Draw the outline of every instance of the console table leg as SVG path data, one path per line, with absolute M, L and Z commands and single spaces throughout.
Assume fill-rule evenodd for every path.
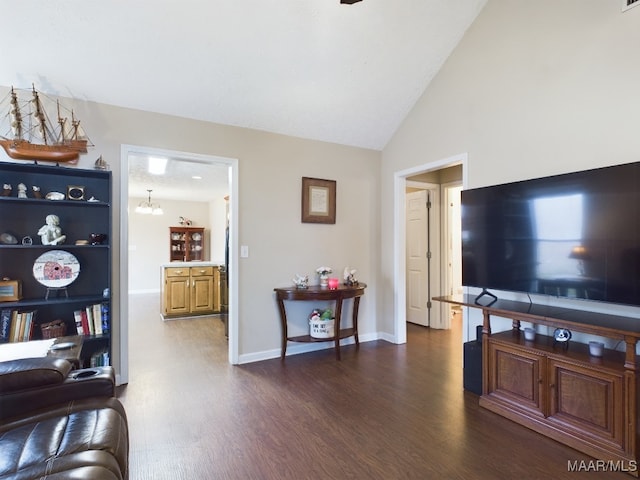
M 336 359 L 341 361 L 340 346 L 340 329 L 342 310 L 342 299 L 336 300 L 335 325 L 335 332 L 334 330 L 335 338 L 335 343 Z
M 358 325 L 358 311 L 359 309 L 360 297 L 358 296 L 354 298 L 353 308 L 352 321 L 353 321 L 354 337 L 357 351 L 359 348 Z
M 280 314 L 281 326 L 282 337 L 281 352 L 281 360 L 284 360 L 286 355 L 287 341 L 288 335 L 286 315 L 284 300 L 278 299 L 278 305 Z

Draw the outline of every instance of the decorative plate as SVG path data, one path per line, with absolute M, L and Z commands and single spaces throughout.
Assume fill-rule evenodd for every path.
M 78 259 L 72 254 L 68 252 L 60 250 L 52 250 L 44 253 L 35 260 L 33 267 L 33 273 L 36 280 L 41 284 L 50 288 L 62 288 L 67 286 L 77 279 L 80 272 L 80 265 Z

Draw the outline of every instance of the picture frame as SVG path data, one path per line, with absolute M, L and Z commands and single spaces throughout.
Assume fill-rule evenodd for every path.
M 22 299 L 22 282 L 19 280 L 0 280 L 0 302 L 18 301 Z
M 336 181 L 306 177 L 302 177 L 302 188 L 301 219 L 302 223 L 309 223 L 332 224 L 336 224 Z

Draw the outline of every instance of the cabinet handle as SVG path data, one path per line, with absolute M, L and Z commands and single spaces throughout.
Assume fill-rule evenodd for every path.
M 205 273 L 205 270 L 200 270 L 200 273 L 203 274 Z

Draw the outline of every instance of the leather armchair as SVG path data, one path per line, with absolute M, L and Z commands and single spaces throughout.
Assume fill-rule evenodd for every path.
M 65 360 L 44 357 L 5 362 L 0 362 L 0 453 L 0 480 L 41 478 L 54 479 L 116 479 L 123 480 L 128 478 L 128 430 L 126 414 L 123 406 L 115 397 L 115 379 L 112 367 L 100 367 L 73 371 L 71 364 Z

